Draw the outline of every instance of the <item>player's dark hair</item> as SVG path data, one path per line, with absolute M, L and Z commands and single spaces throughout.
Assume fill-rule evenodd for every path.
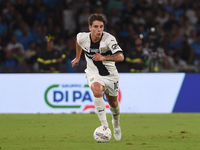
M 92 26 L 93 22 L 97 20 L 103 22 L 103 23 L 105 27 L 105 20 L 101 15 L 96 13 L 97 14 L 93 14 L 88 18 L 88 22 L 89 26 Z

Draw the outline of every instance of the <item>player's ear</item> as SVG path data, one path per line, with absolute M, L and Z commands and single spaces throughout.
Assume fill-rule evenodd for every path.
M 91 28 L 93 27 L 89 26 L 89 29 L 91 33 Z

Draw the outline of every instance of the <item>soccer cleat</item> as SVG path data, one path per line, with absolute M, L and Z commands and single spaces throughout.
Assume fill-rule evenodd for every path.
M 114 136 L 117 141 L 120 141 L 121 139 L 121 137 L 122 135 L 120 126 L 117 128 L 114 127 L 114 122 L 112 121 L 114 133 Z

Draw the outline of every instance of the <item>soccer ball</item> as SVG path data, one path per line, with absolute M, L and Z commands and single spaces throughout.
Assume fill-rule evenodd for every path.
M 99 143 L 106 143 L 110 141 L 112 136 L 111 130 L 107 127 L 105 126 L 100 126 L 96 128 L 93 135 L 94 139 Z

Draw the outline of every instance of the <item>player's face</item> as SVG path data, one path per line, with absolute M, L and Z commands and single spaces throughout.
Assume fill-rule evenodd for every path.
M 96 20 L 95 22 L 94 20 L 92 26 L 89 26 L 89 30 L 91 31 L 91 36 L 94 36 L 92 37 L 99 39 L 97 38 L 101 38 L 104 28 L 104 26 L 103 22 L 99 21 Z

